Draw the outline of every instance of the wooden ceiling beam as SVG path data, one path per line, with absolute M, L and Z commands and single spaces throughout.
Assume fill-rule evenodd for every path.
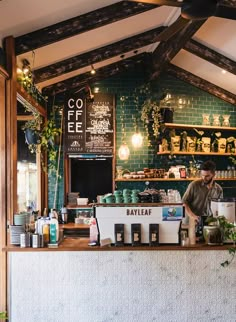
M 48 66 L 38 69 L 34 70 L 35 84 L 39 83 L 44 81 L 61 75 L 84 67 L 93 64 L 98 63 L 102 61 L 128 52 L 133 50 L 137 50 L 142 47 L 160 41 L 160 37 L 159 36 L 166 27 L 159 27 L 148 31 L 125 39 L 111 44 L 85 53 L 80 55 L 75 56 Z
M 184 49 L 193 54 L 217 66 L 235 75 L 236 75 L 236 62 L 230 59 L 198 42 L 192 39 L 185 44 Z
M 97 81 L 102 80 L 107 78 L 129 70 L 133 68 L 138 68 L 136 67 L 144 64 L 148 65 L 150 61 L 150 54 L 145 53 L 141 53 L 126 59 L 121 60 L 118 62 L 100 68 L 96 70 L 96 74 L 91 76 L 90 72 L 84 73 L 61 82 L 45 87 L 42 91 L 43 95 L 48 95 L 46 96 L 55 95 L 67 91 L 72 91 L 76 89 L 84 86 L 84 85 L 93 83 Z
M 166 67 L 166 72 L 173 76 L 194 86 L 210 94 L 215 96 L 220 99 L 223 100 L 228 103 L 235 105 L 236 103 L 236 95 L 233 94 L 223 89 L 218 86 L 211 83 L 191 73 L 184 70 L 183 69 L 172 64 L 169 64 L 167 68 Z
M 101 27 L 132 16 L 152 9 L 158 7 L 151 4 L 138 3 L 126 1 L 121 1 L 119 2 L 84 14 L 61 22 L 15 38 L 15 47 L 16 55 L 19 55 L 47 45 L 51 44 L 76 35 Z
M 205 20 L 202 20 L 198 21 L 189 21 L 184 28 L 179 31 L 176 33 L 170 38 L 166 42 L 162 42 L 153 53 L 153 72 L 151 76 L 151 80 L 158 78 L 161 73 L 170 62 L 176 55 L 184 46 L 189 39 L 193 36 L 200 27 L 204 24 Z

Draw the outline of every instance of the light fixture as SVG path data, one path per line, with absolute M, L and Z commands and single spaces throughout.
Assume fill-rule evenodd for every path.
M 129 148 L 125 142 L 123 142 L 118 151 L 118 153 L 119 159 L 124 161 L 129 159 L 130 152 Z
M 178 96 L 170 94 L 171 93 L 167 92 L 164 97 L 160 101 L 160 106 L 161 108 L 182 109 L 190 106 L 191 104 L 191 100 L 187 95 L 183 94 Z
M 22 74 L 22 72 L 23 72 L 21 68 L 17 66 L 17 71 L 16 69 L 17 74 Z
M 139 132 L 135 132 L 137 133 L 134 133 L 131 140 L 132 140 L 132 144 L 134 148 L 140 148 L 142 146 L 143 142 L 143 137 L 141 133 Z
M 126 136 L 125 127 L 125 120 L 124 122 L 125 114 L 125 102 L 126 98 L 125 96 L 121 96 L 120 98 L 121 104 L 121 113 L 120 117 L 121 123 L 121 141 L 122 143 L 118 150 L 118 153 L 119 159 L 124 161 L 129 159 L 130 153 L 129 147 L 127 145 L 125 141 Z
M 96 74 L 96 71 L 93 65 L 91 63 L 91 68 L 90 72 L 92 75 Z
M 78 93 L 84 90 L 85 95 L 86 93 L 86 98 L 90 100 L 93 100 L 94 98 L 94 94 L 93 94 L 91 89 L 89 85 L 86 85 L 82 87 L 75 91 L 74 94 Z
M 99 91 L 99 87 L 95 87 L 94 89 L 94 93 L 98 93 Z

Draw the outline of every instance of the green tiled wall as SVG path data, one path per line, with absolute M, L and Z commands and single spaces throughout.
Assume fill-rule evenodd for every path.
M 142 170 L 144 167 L 157 168 L 163 168 L 168 169 L 170 165 L 183 164 L 187 166 L 192 157 L 181 156 L 171 159 L 167 156 L 161 156 L 156 154 L 157 150 L 157 142 L 152 141 L 153 145 L 149 147 L 145 140 L 143 147 L 139 149 L 133 149 L 131 145 L 131 137 L 134 132 L 134 121 L 133 116 L 137 115 L 140 120 L 140 112 L 134 104 L 134 98 L 135 88 L 145 83 L 147 79 L 145 71 L 137 69 L 135 72 L 124 73 L 120 76 L 116 76 L 92 85 L 92 89 L 98 86 L 101 92 L 110 93 L 114 94 L 116 98 L 116 142 L 117 152 L 121 142 L 121 97 L 125 96 L 124 114 L 125 112 L 125 122 L 126 142 L 129 146 L 131 154 L 128 161 L 122 161 L 117 158 L 117 164 L 132 171 Z M 171 76 L 164 74 L 155 83 L 154 89 L 158 94 L 167 89 L 173 95 L 187 95 L 191 101 L 191 105 L 186 109 L 180 110 L 175 110 L 173 122 L 185 124 L 202 124 L 202 113 L 210 113 L 212 122 L 212 114 L 230 114 L 230 120 L 231 126 L 236 126 L 236 107 L 217 98 L 209 94 Z M 149 185 L 150 187 L 167 189 L 170 188 L 178 189 L 182 194 L 185 190 L 188 182 L 154 182 Z M 57 206 L 59 209 L 62 205 L 64 185 L 62 169 L 63 169 L 63 160 L 61 163 L 61 178 L 58 183 Z M 136 187 L 142 190 L 145 189 L 145 182 L 117 182 L 117 188 L 122 189 L 126 187 L 131 188 Z M 55 186 L 55 178 L 49 178 L 49 208 L 53 205 Z M 213 157 L 219 170 L 226 168 L 226 164 L 231 164 L 228 157 Z M 232 187 L 235 182 L 227 181 L 219 183 L 224 187 L 225 195 L 232 196 Z M 207 159 L 207 156 L 195 156 L 196 162 Z M 145 133 L 141 120 L 138 125 L 141 131 Z M 144 97 L 140 95 L 140 103 L 143 101 Z

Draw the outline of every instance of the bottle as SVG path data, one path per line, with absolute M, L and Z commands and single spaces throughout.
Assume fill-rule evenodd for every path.
M 45 246 L 47 246 L 50 240 L 50 225 L 48 223 L 44 223 L 42 228 L 43 238 Z
M 59 238 L 59 224 L 57 219 L 56 219 L 54 214 L 51 215 L 53 216 L 50 220 L 50 243 L 52 244 L 56 244 L 58 242 Z
M 90 243 L 93 244 L 97 244 L 98 240 L 98 234 L 97 223 L 95 218 L 92 218 L 90 222 Z
M 44 218 L 48 217 L 47 208 L 44 208 L 43 215 Z

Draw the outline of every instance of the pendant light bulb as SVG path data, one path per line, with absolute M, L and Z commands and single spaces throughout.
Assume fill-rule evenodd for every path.
M 142 146 L 143 142 L 143 137 L 141 133 L 139 132 L 137 132 L 133 134 L 132 139 L 132 144 L 134 148 L 140 148 Z
M 91 65 L 91 69 L 90 72 L 92 75 L 96 74 L 96 71 L 93 65 Z
M 122 144 L 119 149 L 118 151 L 118 155 L 120 160 L 128 160 L 129 158 L 130 152 L 129 148 L 126 143 L 122 143 Z

